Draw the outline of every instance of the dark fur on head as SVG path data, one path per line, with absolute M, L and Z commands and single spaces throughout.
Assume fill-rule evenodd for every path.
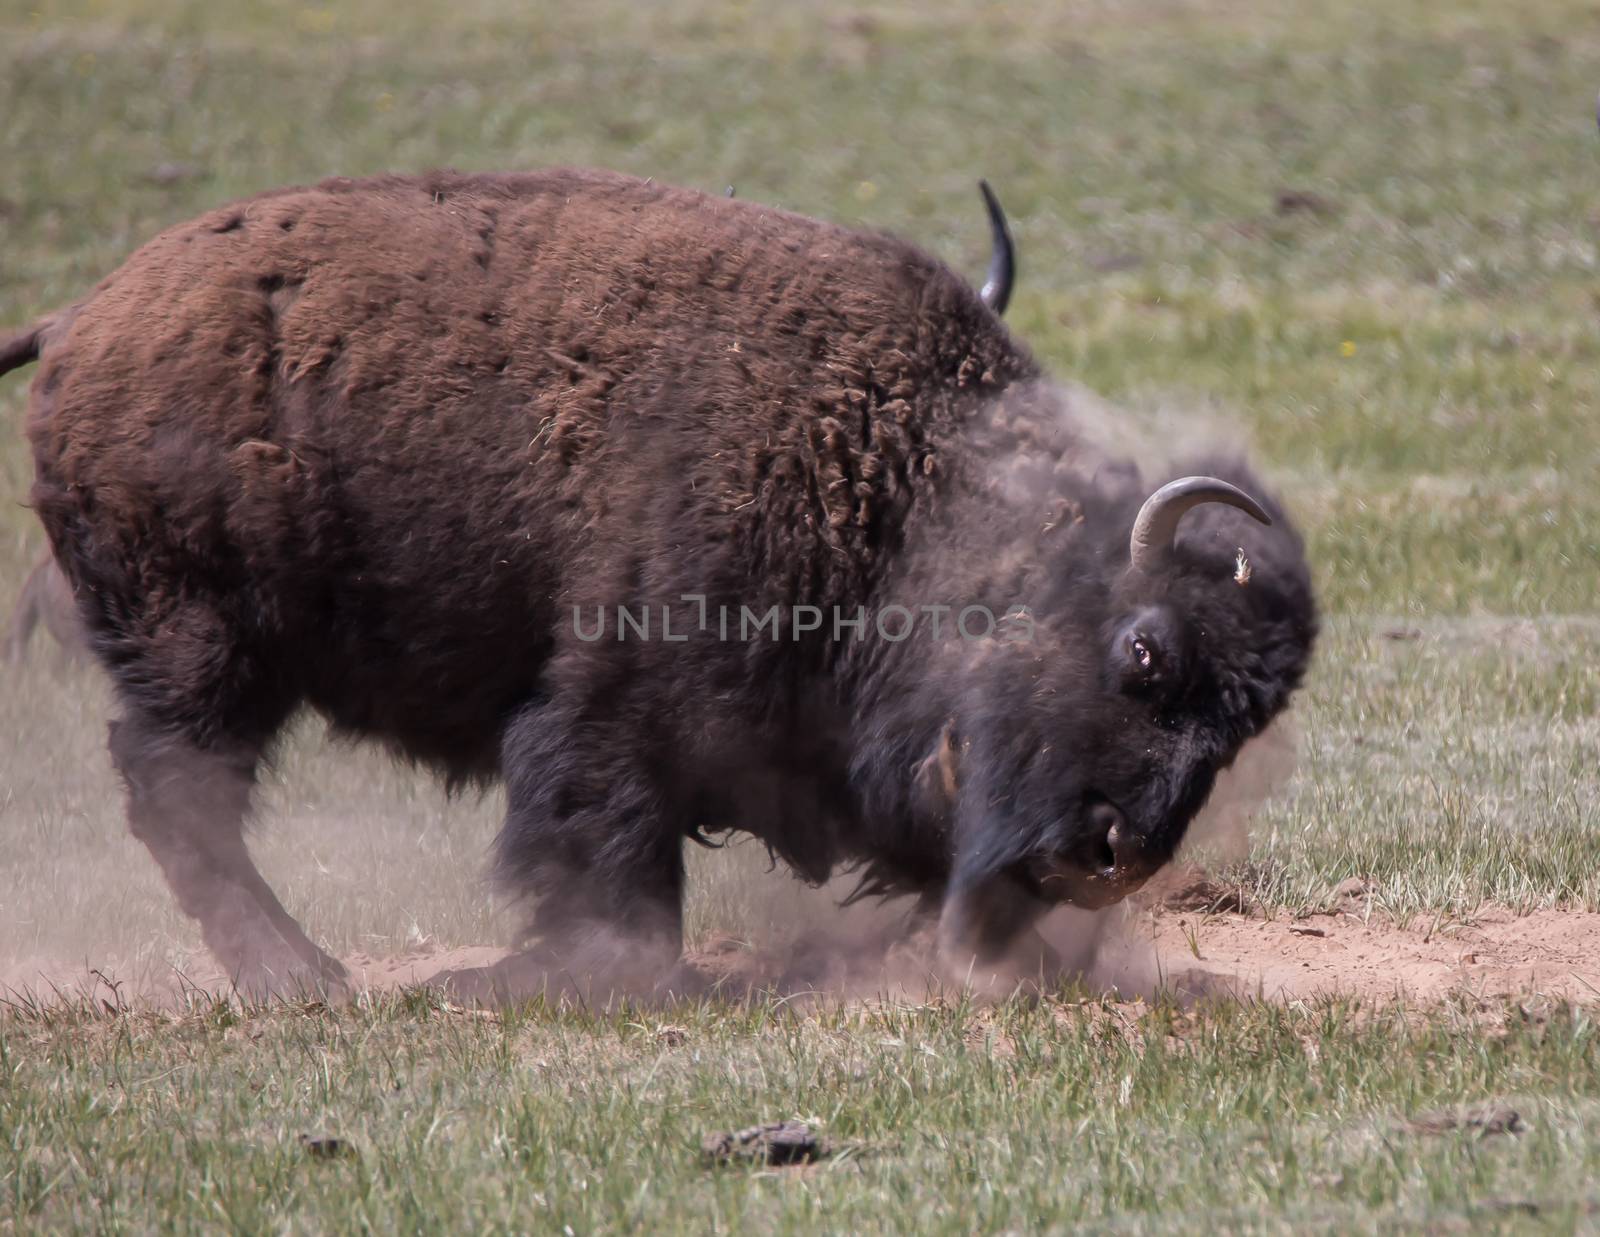
M 1145 482 L 1132 464 L 1103 459 L 1072 437 L 1073 418 L 1065 396 L 1025 386 L 1004 394 L 975 423 L 973 463 L 945 494 L 942 515 L 921 531 L 922 546 L 909 548 L 903 597 L 953 595 L 985 602 L 999 612 L 1020 601 L 1031 610 L 1031 639 L 907 647 L 878 662 L 858 724 L 857 771 L 875 820 L 905 818 L 905 849 L 937 828 L 951 857 L 943 897 L 947 944 L 990 958 L 1003 952 L 1022 927 L 1058 901 L 1096 907 L 1124 897 L 1171 857 L 1222 768 L 1285 707 L 1307 669 L 1318 623 L 1303 543 L 1278 502 L 1243 462 L 1224 456 L 1185 461 L 1174 475 L 1214 475 L 1257 497 L 1274 521 L 1266 528 L 1227 506 L 1203 505 L 1185 517 L 1165 568 L 1152 575 L 1129 565 L 1129 531 L 1142 502 L 1165 478 Z M 906 888 L 891 864 L 868 861 L 862 892 L 881 893 Z M 1105 842 L 1111 823 L 1119 826 L 1117 854 Z M 904 745 L 885 746 L 889 734 L 904 735 Z

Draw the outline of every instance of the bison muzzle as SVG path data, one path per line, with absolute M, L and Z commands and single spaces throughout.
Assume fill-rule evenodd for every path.
M 217 957 L 248 993 L 342 983 L 343 969 L 304 935 L 253 867 L 242 833 L 255 773 L 288 719 L 303 707 L 464 784 L 503 778 L 509 794 L 496 875 L 529 910 L 519 973 L 580 972 L 627 991 L 679 989 L 684 841 L 734 829 L 753 834 L 808 882 L 853 867 L 863 894 L 911 894 L 933 916 L 951 969 L 1001 956 L 1055 903 L 1101 906 L 1126 896 L 1171 856 L 1222 767 L 1285 706 L 1308 666 L 1317 620 L 1302 544 L 1276 500 L 1231 456 L 1192 460 L 1161 487 L 1086 443 L 1065 396 L 999 321 L 1011 263 L 994 268 L 987 298 L 914 246 L 756 205 L 591 170 L 332 181 L 237 202 L 158 235 L 81 301 L 0 345 L 0 371 L 38 359 L 28 426 L 37 468 L 31 499 L 121 708 L 109 746 L 129 792 L 129 820 Z

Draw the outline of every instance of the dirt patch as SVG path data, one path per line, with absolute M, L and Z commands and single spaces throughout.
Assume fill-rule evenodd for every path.
M 348 971 L 352 985 L 359 991 L 385 992 L 422 985 L 439 972 L 488 967 L 506 957 L 509 951 L 503 948 L 483 946 L 468 946 L 452 949 L 418 949 L 390 957 L 375 957 L 364 954 L 354 954 L 341 959 Z
M 1580 1003 L 1600 1003 L 1600 913 L 1548 910 L 1522 915 L 1492 907 L 1464 921 L 1422 918 L 1405 925 L 1352 912 L 1294 918 L 1208 908 L 1228 904 L 1227 890 L 1202 889 L 1187 909 L 1158 908 L 1096 916 L 1068 911 L 1044 932 L 1058 947 L 1077 940 L 1084 950 L 1067 961 L 1087 968 L 1090 987 L 1149 997 L 1163 990 L 1183 998 L 1218 996 L 1283 1002 L 1337 995 L 1379 1004 L 1398 999 L 1429 1005 L 1461 994 L 1489 1000 L 1537 995 Z M 692 967 L 733 995 L 766 988 L 849 997 L 885 995 L 922 999 L 936 984 L 932 968 L 916 940 L 892 946 L 871 965 L 859 956 L 850 967 L 826 967 L 817 959 L 752 950 L 732 939 L 713 939 L 688 955 Z M 58 962 L 12 967 L 0 976 L 0 997 L 46 1002 L 83 998 L 108 1006 L 174 1006 L 195 993 L 227 992 L 226 979 L 201 955 L 184 971 L 121 976 L 84 965 Z M 387 958 L 354 953 L 343 959 L 358 990 L 382 994 L 420 985 L 441 972 L 489 966 L 508 955 L 504 948 L 423 948 Z
M 1429 1004 L 1460 993 L 1492 1000 L 1534 994 L 1583 1003 L 1600 1001 L 1600 913 L 1547 910 L 1521 916 L 1496 907 L 1477 914 L 1468 922 L 1422 918 L 1402 927 L 1390 920 L 1343 913 L 1296 919 L 1228 913 L 1144 912 L 1106 944 L 1092 975 L 1106 984 L 1143 990 L 1160 986 L 1195 995 L 1225 994 L 1280 1002 L 1340 994 L 1378 1003 L 1399 998 Z

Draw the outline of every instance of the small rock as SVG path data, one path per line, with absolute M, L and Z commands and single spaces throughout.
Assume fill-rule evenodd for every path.
M 1541 1216 L 1544 1209 L 1543 1204 L 1531 1199 L 1490 1198 L 1482 1200 L 1475 1204 L 1476 1208 L 1495 1214 L 1523 1215 L 1533 1217 Z M 1592 1211 L 1592 1208 L 1586 1208 L 1580 1203 L 1580 1212 Z
M 736 1159 L 748 1159 L 772 1165 L 784 1165 L 814 1161 L 828 1154 L 828 1147 L 805 1122 L 791 1120 L 764 1124 L 733 1132 L 710 1135 L 702 1142 L 703 1152 L 714 1162 L 727 1162 Z
M 1110 274 L 1135 269 L 1144 264 L 1144 258 L 1136 253 L 1121 252 L 1092 255 L 1085 260 L 1090 269 L 1098 273 Z
M 1275 212 L 1281 216 L 1297 213 L 1304 213 L 1317 217 L 1326 217 L 1335 213 L 1335 205 L 1329 198 L 1311 191 L 1290 189 L 1282 189 L 1276 195 L 1274 201 Z
M 177 162 L 162 162 L 149 169 L 143 174 L 143 178 L 147 183 L 163 186 L 171 185 L 193 179 L 200 174 L 200 169 L 192 164 Z
M 315 1137 L 307 1135 L 301 1135 L 299 1140 L 301 1145 L 310 1156 L 317 1159 L 331 1160 L 349 1155 L 352 1150 L 347 1140 L 336 1137 Z
M 1290 933 L 1295 935 L 1321 938 L 1327 935 L 1324 929 L 1302 924 L 1290 924 L 1289 929 Z
M 1441 1109 L 1419 1115 L 1409 1122 L 1412 1129 L 1421 1133 L 1442 1134 L 1454 1131 L 1475 1132 L 1482 1137 L 1500 1134 L 1520 1134 L 1527 1128 L 1517 1111 L 1503 1103 L 1489 1102 L 1456 1108 Z

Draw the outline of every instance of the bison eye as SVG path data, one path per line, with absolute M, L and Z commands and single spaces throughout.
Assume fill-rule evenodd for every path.
M 1141 696 L 1171 691 L 1182 679 L 1184 674 L 1182 631 L 1178 624 L 1160 608 L 1152 606 L 1124 617 L 1107 652 L 1108 668 L 1119 690 Z
M 1140 631 L 1129 634 L 1128 640 L 1128 653 L 1134 668 L 1143 675 L 1150 675 L 1160 670 L 1163 659 L 1163 652 L 1157 640 L 1146 632 Z
M 1166 667 L 1164 649 L 1157 639 L 1147 630 L 1141 629 L 1127 633 L 1124 639 L 1123 681 L 1126 687 L 1138 689 L 1152 686 L 1163 680 Z

